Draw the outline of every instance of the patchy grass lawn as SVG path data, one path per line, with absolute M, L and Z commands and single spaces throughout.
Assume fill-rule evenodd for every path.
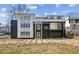
M 68 44 L 52 43 L 33 43 L 31 44 L 0 44 L 0 54 L 78 54 L 79 52 L 79 46 L 75 46 Z

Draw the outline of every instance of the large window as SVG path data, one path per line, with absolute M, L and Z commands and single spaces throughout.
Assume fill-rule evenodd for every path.
M 30 32 L 28 31 L 22 31 L 21 34 L 21 36 L 30 36 Z
M 61 19 L 61 16 L 58 16 L 57 19 Z
M 50 23 L 50 30 L 61 30 L 62 28 L 62 27 L 61 23 Z
M 21 28 L 30 28 L 30 24 L 28 23 L 21 23 Z
M 69 23 L 79 23 L 79 19 L 69 19 Z

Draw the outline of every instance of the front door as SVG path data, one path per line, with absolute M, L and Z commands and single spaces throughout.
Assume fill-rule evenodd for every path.
M 35 27 L 35 38 L 41 38 L 42 37 L 41 32 L 41 24 L 39 23 L 37 24 L 36 22 Z
M 36 38 L 41 38 L 41 32 L 36 32 Z

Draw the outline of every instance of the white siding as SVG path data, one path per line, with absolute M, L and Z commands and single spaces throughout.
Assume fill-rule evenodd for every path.
M 22 17 L 24 16 L 20 16 L 24 19 L 18 18 L 17 17 L 18 22 L 17 20 L 17 38 L 33 38 L 33 19 L 34 19 L 32 15 L 30 18 L 31 19 L 26 19 Z M 21 25 L 22 23 L 29 24 L 30 24 L 30 28 L 25 28 L 27 27 L 22 28 Z M 21 35 L 21 32 L 30 32 L 30 36 L 26 35 Z M 26 15 L 26 17 L 27 17 L 27 16 Z

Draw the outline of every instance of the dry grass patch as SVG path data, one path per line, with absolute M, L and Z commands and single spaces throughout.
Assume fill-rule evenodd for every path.
M 73 39 L 79 40 L 79 35 L 76 35 L 76 37 L 75 35 Z
M 53 53 L 58 54 L 62 54 L 66 53 L 69 54 L 74 53 L 75 54 L 79 53 L 79 46 L 75 46 L 68 44 L 52 43 L 41 43 L 35 44 L 37 43 L 29 44 L 13 44 L 9 43 L 11 44 L 0 44 L 0 53 L 3 54 L 7 53 L 8 54 L 39 54 L 37 53 L 42 54 L 55 54 Z

